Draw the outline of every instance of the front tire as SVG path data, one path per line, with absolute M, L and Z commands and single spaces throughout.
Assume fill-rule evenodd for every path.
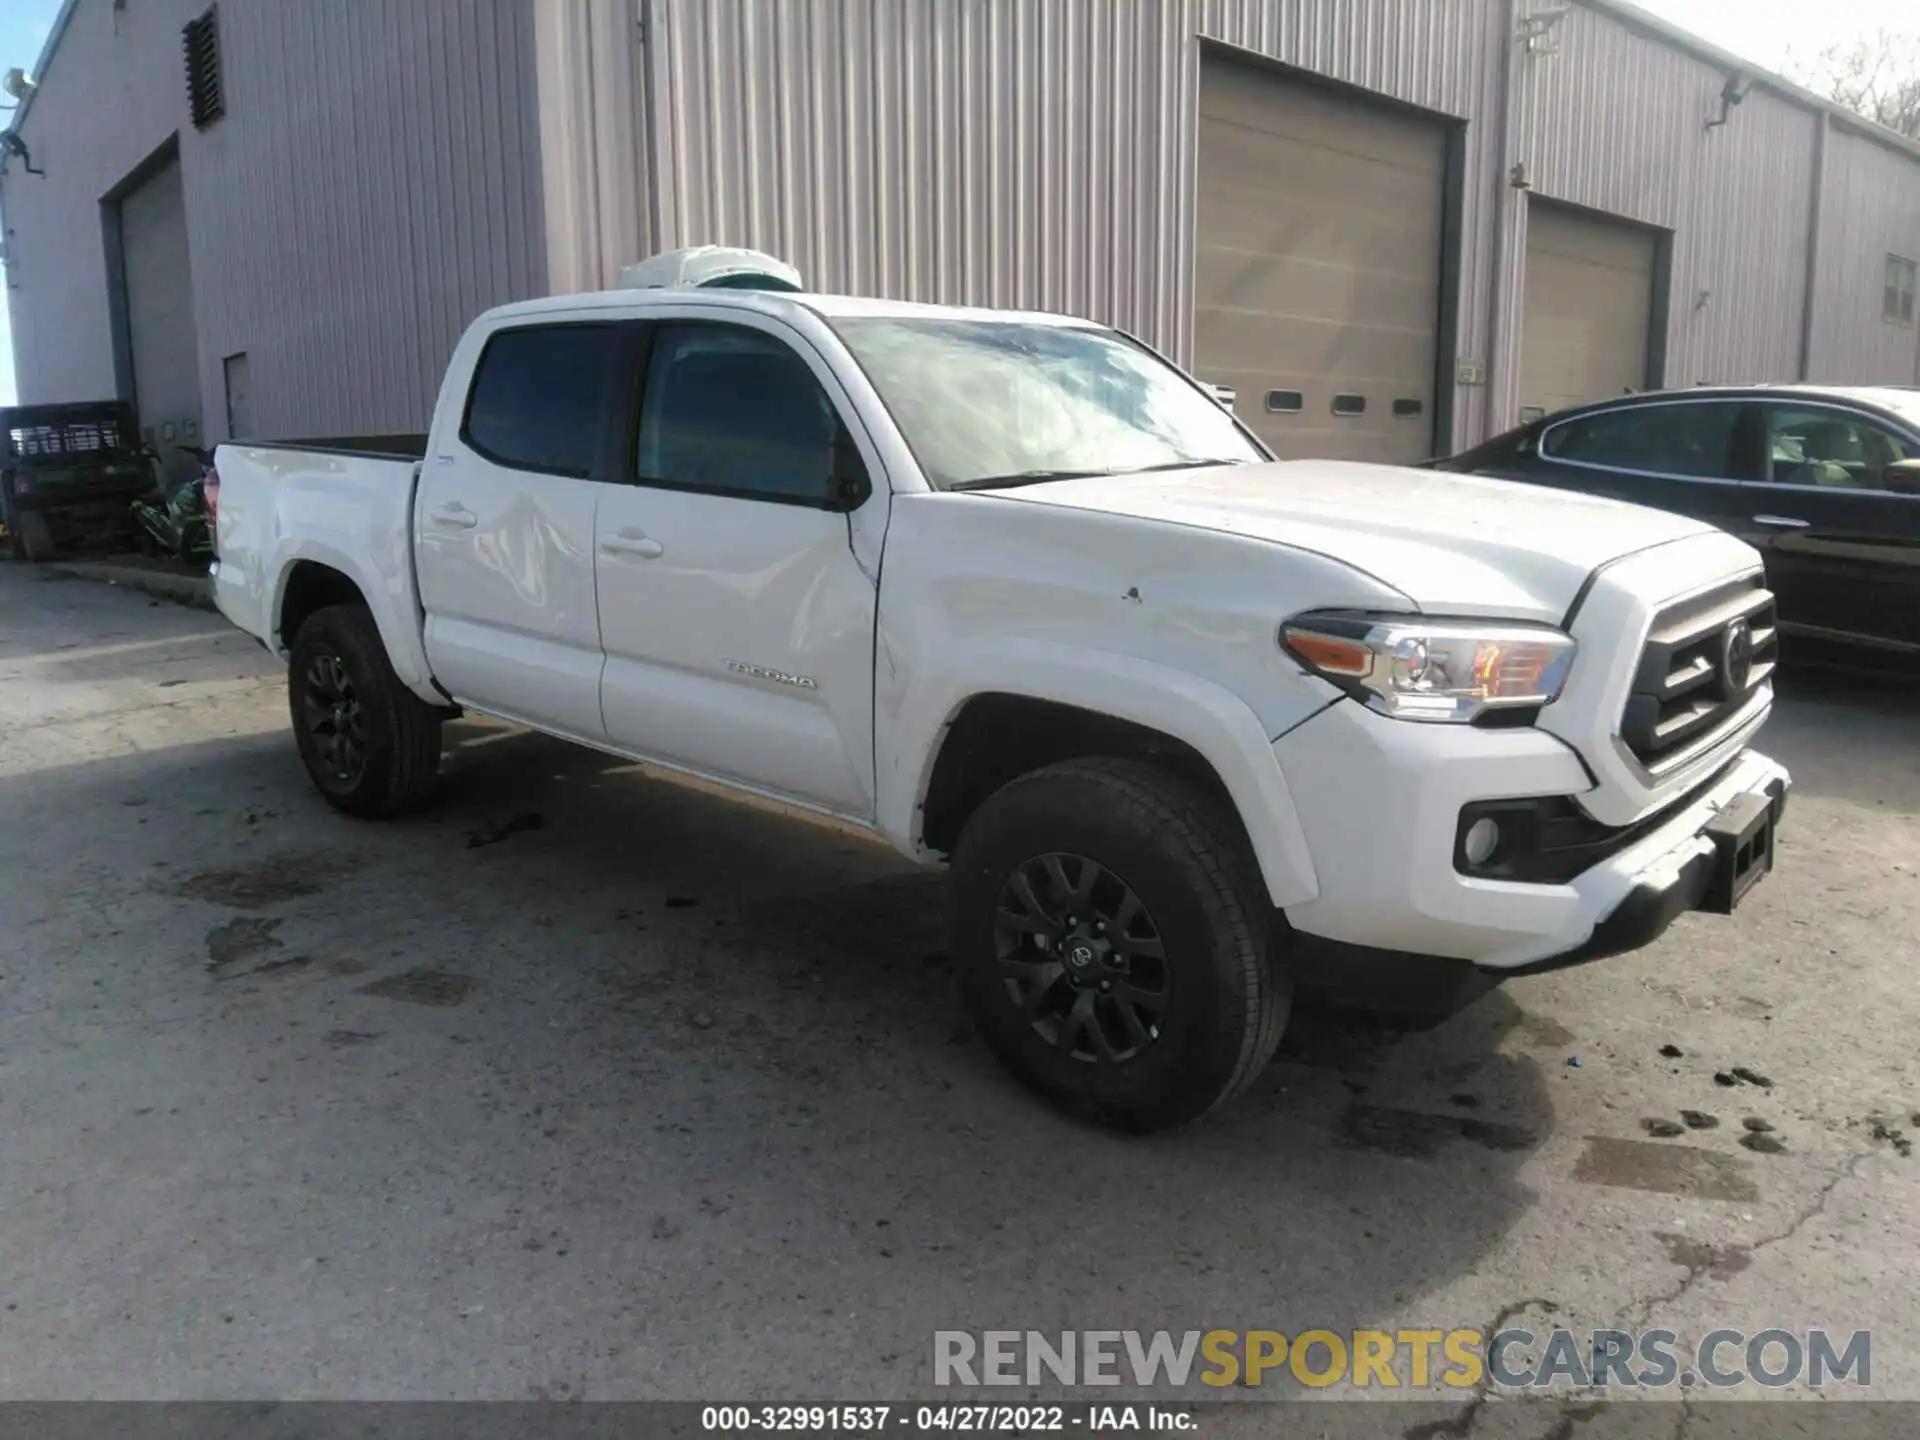
M 1271 1059 L 1290 1011 L 1291 985 L 1275 951 L 1279 934 L 1263 883 L 1230 814 L 1206 792 L 1156 765 L 1116 757 L 1067 761 L 1016 779 L 989 798 L 968 821 L 952 856 L 954 953 L 965 1002 L 992 1049 L 1019 1078 L 1055 1102 L 1125 1131 L 1153 1131 L 1189 1123 L 1246 1088 Z
M 299 751 L 313 784 L 333 807 L 360 818 L 387 818 L 417 807 L 431 795 L 438 775 L 442 713 L 415 696 L 395 675 L 372 615 L 360 605 L 334 605 L 315 611 L 300 627 L 292 648 L 289 672 L 289 705 Z

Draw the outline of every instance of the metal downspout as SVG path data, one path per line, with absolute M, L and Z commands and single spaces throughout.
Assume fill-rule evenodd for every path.
M 1818 111 L 1811 186 L 1810 211 L 1800 347 L 1799 379 L 1804 382 L 1812 379 L 1820 256 L 1824 217 L 1824 193 L 1831 120 L 1827 113 Z
M 1510 321 L 1512 290 L 1507 275 L 1515 193 L 1508 180 L 1512 161 L 1513 120 L 1522 0 L 1507 0 L 1505 30 L 1500 38 L 1504 50 L 1499 93 L 1498 152 L 1491 181 L 1494 187 L 1494 233 L 1488 337 L 1489 351 L 1484 378 L 1484 399 L 1481 441 L 1493 438 L 1508 427 L 1498 422 L 1506 390 L 1518 387 L 1518 355 L 1507 365 L 1507 350 L 1519 342 L 1505 333 Z

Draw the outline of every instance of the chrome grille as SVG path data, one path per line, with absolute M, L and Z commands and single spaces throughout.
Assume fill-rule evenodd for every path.
M 1778 645 L 1774 600 L 1759 574 L 1665 607 L 1655 618 L 1622 715 L 1620 737 L 1633 756 L 1653 776 L 1668 773 L 1711 749 L 1725 734 L 1743 723 L 1763 701 L 1762 690 L 1777 665 Z

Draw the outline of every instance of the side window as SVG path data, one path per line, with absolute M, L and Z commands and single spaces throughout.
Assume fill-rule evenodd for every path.
M 489 340 L 477 365 L 461 434 L 465 444 L 501 466 L 581 478 L 590 477 L 600 448 L 609 392 L 621 349 L 621 330 L 609 324 L 569 324 L 498 330 Z
M 1888 322 L 1903 326 L 1913 326 L 1916 321 L 1916 291 L 1920 289 L 1920 265 L 1911 259 L 1891 254 L 1887 256 L 1883 317 Z
M 657 329 L 642 404 L 636 459 L 637 478 L 643 483 L 758 499 L 824 505 L 835 497 L 834 474 L 838 419 L 833 406 L 805 362 L 788 345 L 762 332 L 733 325 L 675 322 Z
M 1541 439 L 1541 454 L 1551 459 L 1645 473 L 1691 477 L 1727 479 L 1738 478 L 1736 443 L 1741 404 L 1732 402 L 1695 402 L 1666 405 L 1641 405 L 1584 416 L 1548 428 Z
M 1920 447 L 1877 421 L 1840 410 L 1773 405 L 1768 407 L 1769 475 L 1771 483 L 1875 490 L 1891 488 L 1883 476 L 1888 467 L 1899 461 L 1920 458 Z

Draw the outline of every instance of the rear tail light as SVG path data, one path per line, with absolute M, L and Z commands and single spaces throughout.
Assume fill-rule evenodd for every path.
M 209 464 L 203 479 L 202 489 L 209 540 L 217 557 L 218 551 L 218 508 L 220 480 L 216 469 Z

